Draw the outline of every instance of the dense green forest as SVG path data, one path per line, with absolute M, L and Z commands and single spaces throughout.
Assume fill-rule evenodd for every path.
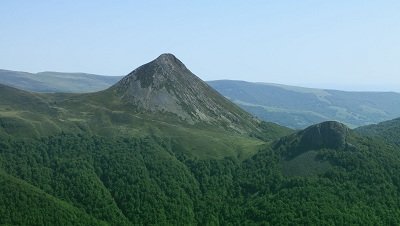
M 80 223 L 84 225 L 104 224 L 119 225 L 153 224 L 218 225 L 235 224 L 239 225 L 264 224 L 366 224 L 391 225 L 400 224 L 400 154 L 397 150 L 376 139 L 362 137 L 351 131 L 346 134 L 339 132 L 338 136 L 345 136 L 345 145 L 332 148 L 329 143 L 321 143 L 317 146 L 303 146 L 302 142 L 308 137 L 306 132 L 302 131 L 265 146 L 256 154 L 244 160 L 231 157 L 220 159 L 198 159 L 187 156 L 177 140 L 152 136 L 140 138 L 90 136 L 81 134 L 60 134 L 42 138 L 20 139 L 2 135 L 0 139 L 1 193 L 0 224 L 27 225 L 55 224 L 62 225 Z M 321 133 L 322 137 L 331 131 Z

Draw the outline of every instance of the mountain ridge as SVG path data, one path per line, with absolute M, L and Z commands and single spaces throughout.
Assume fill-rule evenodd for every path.
M 32 73 L 19 71 L 15 71 L 0 69 L 0 83 L 20 89 L 36 92 L 50 93 L 59 92 L 80 93 L 93 92 L 103 90 L 114 84 L 123 76 L 111 76 L 82 73 L 76 72 L 78 73 L 56 72 L 48 71 L 36 73 Z
M 341 122 L 352 128 L 392 119 L 400 116 L 400 94 L 393 92 L 353 92 L 333 90 L 307 88 L 273 84 L 255 83 L 231 80 L 218 80 L 209 82 L 210 85 L 232 101 L 254 115 L 266 121 L 271 121 L 291 128 L 302 129 L 314 124 L 332 120 Z

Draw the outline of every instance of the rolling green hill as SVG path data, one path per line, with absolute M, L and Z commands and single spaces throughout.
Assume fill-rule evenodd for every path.
M 324 121 L 334 120 L 339 121 L 353 128 L 360 126 L 376 123 L 395 118 L 400 116 L 400 94 L 391 92 L 349 92 L 333 90 L 312 89 L 274 84 L 260 83 L 253 83 L 241 81 L 224 80 L 207 82 L 214 88 L 222 94 L 249 112 L 266 121 L 269 121 L 293 128 L 304 128 L 310 125 Z
M 172 54 L 163 54 L 155 60 L 136 69 L 110 88 L 98 92 L 82 94 L 66 94 L 32 93 L 0 85 L 0 202 L 0 224 L 23 225 L 89 225 L 327 225 L 400 225 L 400 150 L 379 137 L 366 137 L 337 122 L 324 122 L 296 132 L 276 124 L 259 121 L 221 95 L 193 74 Z
M 34 74 L 32 73 L 4 70 L 0 70 L 0 83 L 6 85 L 29 91 L 40 92 L 57 92 L 80 93 L 93 92 L 103 90 L 114 84 L 122 78 L 122 76 L 106 76 L 82 73 L 72 73 L 50 72 L 42 72 Z
M 356 129 L 356 131 L 364 135 L 375 137 L 377 137 L 383 139 L 387 142 L 400 146 L 400 118 L 395 119 L 383 122 L 376 124 L 360 127 Z

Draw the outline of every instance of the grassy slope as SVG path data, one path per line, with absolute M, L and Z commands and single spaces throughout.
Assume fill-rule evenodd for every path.
M 379 122 L 400 116 L 400 94 L 395 93 L 371 92 L 349 92 L 330 90 L 311 89 L 273 84 L 253 83 L 238 81 L 221 80 L 208 82 L 211 86 L 233 101 L 238 104 L 243 108 L 264 120 L 273 122 L 293 128 L 304 128 L 310 125 L 324 121 L 331 120 L 341 121 L 351 127 L 355 127 Z
M 157 113 L 139 112 L 131 106 L 122 104 L 121 100 L 107 91 L 90 94 L 79 95 L 75 94 L 40 94 L 30 93 L 1 85 L 0 93 L 3 98 L 0 101 L 0 130 L 13 136 L 34 137 L 46 136 L 63 132 L 95 134 L 103 136 L 129 136 L 142 137 L 150 134 L 157 136 L 167 137 L 177 140 L 189 152 L 194 156 L 200 158 L 222 158 L 228 156 L 244 158 L 255 153 L 264 142 L 259 139 L 228 132 L 222 129 L 211 126 L 197 125 L 189 125 L 177 119 L 174 115 L 163 113 Z M 264 133 L 256 136 L 266 141 L 288 134 L 290 130 L 274 124 L 264 123 L 263 128 Z

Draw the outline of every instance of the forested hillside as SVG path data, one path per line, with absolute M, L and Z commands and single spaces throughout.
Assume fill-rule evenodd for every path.
M 112 225 L 161 224 L 223 224 L 343 224 L 399 224 L 400 155 L 398 151 L 378 140 L 360 137 L 349 130 L 337 130 L 340 126 L 325 125 L 320 135 L 326 137 L 328 143 L 309 144 L 308 137 L 318 129 L 312 128 L 284 138 L 260 149 L 258 153 L 243 160 L 234 157 L 198 159 L 187 156 L 185 148 L 179 145 L 179 140 L 151 136 L 142 138 L 108 138 L 96 136 L 61 134 L 38 139 L 22 139 L 0 136 L 0 161 L 2 170 L 9 176 L 2 176 L 1 196 L 4 204 L 13 203 L 2 208 L 0 222 L 18 225 L 40 225 L 42 221 L 36 219 L 38 214 L 50 224 L 65 224 L 74 222 L 67 216 L 73 216 L 85 225 L 101 224 L 102 221 Z M 329 145 L 330 132 L 346 139 L 342 145 L 334 146 Z M 65 209 L 62 216 L 54 215 L 53 208 Z M 24 212 L 32 208 L 41 212 Z

